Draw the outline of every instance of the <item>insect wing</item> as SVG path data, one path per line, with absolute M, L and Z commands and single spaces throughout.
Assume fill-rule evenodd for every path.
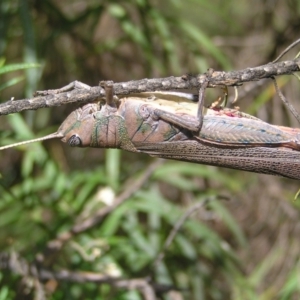
M 138 150 L 151 156 L 196 163 L 223 167 L 240 170 L 273 175 L 277 175 L 292 179 L 300 179 L 300 152 L 280 147 L 278 148 L 257 147 L 249 148 L 239 148 L 213 147 L 205 145 L 195 141 L 181 141 L 179 142 L 157 143 L 156 144 L 140 143 L 135 145 Z

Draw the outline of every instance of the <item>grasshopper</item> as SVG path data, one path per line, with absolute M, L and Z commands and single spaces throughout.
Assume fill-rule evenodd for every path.
M 94 103 L 87 104 L 77 109 L 70 114 L 55 133 L 36 139 L 7 146 L 0 147 L 0 150 L 23 144 L 47 139 L 58 138 L 73 147 L 117 148 L 133 152 L 147 153 L 151 156 L 223 167 L 240 170 L 273 175 L 277 175 L 292 179 L 300 179 L 300 130 L 296 129 L 271 125 L 261 120 L 236 110 L 224 109 L 204 109 L 202 126 L 200 131 L 196 125 L 198 118 L 193 115 L 198 105 L 180 97 L 175 101 L 164 100 L 160 98 L 150 99 L 139 97 L 124 97 L 115 102 L 110 95 L 104 104 Z

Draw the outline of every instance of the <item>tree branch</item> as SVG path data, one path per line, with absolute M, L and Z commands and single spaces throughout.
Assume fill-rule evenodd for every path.
M 3 115 L 20 112 L 26 110 L 33 110 L 41 108 L 59 106 L 71 103 L 79 103 L 81 104 L 94 101 L 99 98 L 103 98 L 105 95 L 104 89 L 99 86 L 93 87 L 89 87 L 85 84 L 83 89 L 79 82 L 73 82 L 65 88 L 40 92 L 38 96 L 29 99 L 15 100 L 8 101 L 0 105 L 0 115 Z M 207 87 L 212 88 L 218 86 L 238 86 L 245 82 L 256 81 L 266 78 L 270 78 L 281 75 L 289 75 L 294 73 L 300 71 L 300 57 L 298 59 L 268 64 L 252 68 L 248 68 L 238 71 L 231 71 L 227 72 L 221 71 L 213 71 Z M 178 77 L 173 76 L 164 78 L 145 79 L 118 83 L 114 83 L 114 90 L 116 95 L 130 95 L 128 94 L 150 91 L 182 90 L 199 89 L 205 81 L 206 74 L 198 75 L 185 75 Z

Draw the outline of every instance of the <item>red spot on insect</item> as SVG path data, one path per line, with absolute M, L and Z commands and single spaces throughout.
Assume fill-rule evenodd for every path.
M 219 107 L 213 107 L 211 108 L 214 112 L 215 110 L 215 115 L 220 116 L 224 116 L 237 118 L 241 118 L 243 117 L 240 112 L 239 110 L 228 109 Z

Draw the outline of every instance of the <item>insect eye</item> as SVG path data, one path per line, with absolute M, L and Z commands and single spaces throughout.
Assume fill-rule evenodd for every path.
M 81 146 L 82 144 L 82 142 L 79 136 L 77 135 L 72 135 L 68 141 L 67 143 L 72 147 Z

